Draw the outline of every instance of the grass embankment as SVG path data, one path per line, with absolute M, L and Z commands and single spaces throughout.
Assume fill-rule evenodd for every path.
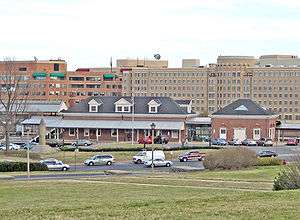
M 237 171 L 223 171 L 182 174 L 173 174 L 127 177 L 114 176 L 102 178 L 52 181 L 0 181 L 0 219 L 212 219 L 216 220 L 229 219 L 300 219 L 300 190 L 271 192 L 272 180 L 279 169 L 278 167 L 261 167 L 256 169 Z

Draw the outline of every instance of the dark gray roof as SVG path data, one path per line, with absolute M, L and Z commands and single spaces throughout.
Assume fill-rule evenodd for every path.
M 274 115 L 276 114 L 262 107 L 250 99 L 239 99 L 215 112 L 213 115 Z
M 135 114 L 188 114 L 187 111 L 182 108 L 172 99 L 168 97 L 143 97 L 139 96 L 134 98 L 134 103 L 135 105 L 134 110 Z M 101 104 L 98 109 L 98 113 L 113 113 L 120 114 L 120 112 L 115 112 L 115 105 L 114 103 L 123 98 L 132 104 L 132 98 L 128 96 L 94 96 L 87 99 L 83 100 L 71 107 L 67 110 L 62 112 L 71 113 L 88 113 L 89 109 L 88 102 L 93 99 Z M 158 113 L 149 113 L 148 108 L 148 103 L 153 100 L 161 105 L 158 108 Z M 122 114 L 131 114 L 131 112 L 122 112 Z
M 175 100 L 176 103 L 180 105 L 189 105 L 191 102 L 191 100 Z

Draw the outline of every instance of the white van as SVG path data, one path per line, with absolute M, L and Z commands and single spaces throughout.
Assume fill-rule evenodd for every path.
M 133 162 L 137 164 L 140 163 L 144 163 L 146 161 L 152 160 L 152 151 L 140 151 L 137 155 L 133 156 Z M 153 160 L 158 159 L 166 160 L 165 159 L 165 155 L 163 151 L 161 150 L 156 150 L 154 151 L 153 152 Z

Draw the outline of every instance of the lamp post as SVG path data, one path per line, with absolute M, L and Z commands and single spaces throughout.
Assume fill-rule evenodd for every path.
M 152 172 L 154 171 L 154 165 L 153 161 L 154 155 L 154 133 L 156 125 L 155 123 L 151 123 L 150 125 L 152 133 L 152 160 L 151 158 L 152 162 L 151 164 Z

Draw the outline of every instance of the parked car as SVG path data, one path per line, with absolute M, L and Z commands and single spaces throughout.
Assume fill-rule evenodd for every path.
M 265 150 L 261 151 L 257 154 L 259 158 L 260 157 L 277 157 L 278 155 L 278 154 L 272 151 L 268 150 Z
M 264 146 L 273 146 L 273 142 L 272 139 L 267 139 L 264 144 Z
M 260 138 L 260 139 L 256 141 L 258 146 L 273 146 L 273 142 L 272 139 L 268 138 Z
M 238 146 L 242 145 L 242 141 L 241 141 L 237 139 L 232 139 L 234 140 L 228 141 L 229 146 L 230 145 Z
M 71 144 L 73 145 L 71 146 L 88 146 L 92 145 L 92 142 L 90 140 L 80 139 L 81 140 L 77 140 Z
M 169 141 L 169 137 L 165 135 L 158 135 L 158 136 L 154 138 L 154 143 L 157 144 L 167 144 Z
M 244 139 L 246 140 L 242 141 L 242 145 L 249 146 L 257 146 L 257 142 L 255 140 L 249 139 Z
M 220 145 L 224 146 L 227 145 L 227 141 L 226 140 L 221 138 L 216 138 L 218 139 L 213 139 L 211 143 L 213 144 L 211 145 Z
M 16 144 L 10 143 L 9 146 L 9 150 L 19 150 L 22 148 L 20 146 Z M 2 143 L 0 146 L 0 150 L 6 150 L 6 145 Z
M 165 166 L 168 167 L 172 166 L 173 163 L 171 161 L 162 159 L 154 159 L 153 162 L 153 166 L 156 167 L 161 167 Z M 144 163 L 147 167 L 151 167 L 152 165 L 152 160 L 148 160 Z
M 99 165 L 109 165 L 109 166 L 113 164 L 115 161 L 114 157 L 111 155 L 96 155 L 84 161 L 84 164 L 88 166 Z
M 152 144 L 152 138 L 153 137 L 149 136 L 145 138 L 144 137 L 140 137 L 138 140 L 138 143 L 141 144 Z
M 196 160 L 201 161 L 204 159 L 205 155 L 205 153 L 201 153 L 198 151 L 188 151 L 190 152 L 186 152 L 180 155 L 179 155 L 178 159 L 179 157 L 180 162 L 184 162 L 192 160 Z
M 46 165 L 47 165 L 48 170 L 51 171 L 66 171 L 70 169 L 70 166 L 67 164 L 65 164 L 61 161 L 54 159 L 46 159 L 48 160 L 44 160 L 40 162 Z
M 296 146 L 298 144 L 296 138 L 290 138 L 289 140 L 288 138 L 287 145 L 292 145 Z
M 144 161 L 152 160 L 152 151 L 140 151 L 139 153 L 134 156 L 133 157 L 133 162 L 137 164 L 142 163 L 146 162 Z M 159 150 L 155 150 L 154 152 L 153 150 L 153 157 L 154 161 L 156 159 L 160 159 L 164 160 L 165 159 L 165 155 L 163 151 Z

